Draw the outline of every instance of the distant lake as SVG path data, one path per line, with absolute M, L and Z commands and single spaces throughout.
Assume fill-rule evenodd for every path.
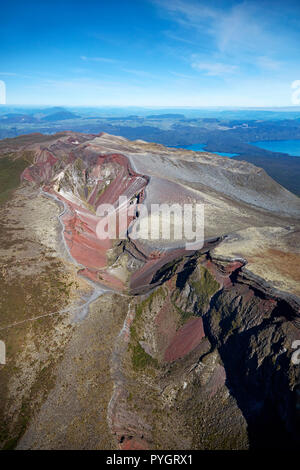
M 300 156 L 300 140 L 281 140 L 277 141 L 265 141 L 251 142 L 251 145 L 254 145 L 260 148 L 274 152 L 279 152 L 284 153 L 295 156 Z
M 204 150 L 205 144 L 197 143 L 199 144 L 195 144 L 187 146 L 174 146 L 177 148 L 181 148 L 194 151 L 203 151 L 213 153 L 221 156 L 230 157 L 232 157 L 238 155 L 233 153 L 219 152 L 215 152 Z

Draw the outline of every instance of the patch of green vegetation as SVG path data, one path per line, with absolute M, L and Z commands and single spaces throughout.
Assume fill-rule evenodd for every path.
M 173 299 L 172 300 L 172 304 L 173 306 L 179 314 L 180 316 L 180 325 L 178 326 L 182 326 L 185 322 L 186 323 L 188 319 L 194 316 L 195 316 L 193 312 L 189 311 L 187 311 L 183 310 L 176 305 Z
M 152 356 L 145 352 L 139 342 L 140 337 L 139 330 L 142 330 L 142 313 L 148 308 L 151 312 L 152 304 L 155 298 L 160 298 L 165 299 L 166 294 L 162 286 L 151 293 L 146 299 L 139 303 L 136 307 L 136 311 L 135 318 L 130 328 L 130 342 L 129 347 L 131 350 L 132 356 L 131 354 L 133 369 L 138 370 L 144 369 L 147 367 L 158 367 L 158 361 L 152 357 Z
M 111 184 L 112 180 L 109 179 L 108 181 L 108 184 L 106 184 L 107 182 L 107 180 L 104 185 L 100 188 L 99 189 L 97 193 L 97 198 L 101 196 L 106 190 L 109 186 Z
M 130 336 L 132 340 L 136 340 L 137 342 L 138 338 L 138 337 L 135 326 L 133 325 L 131 325 L 130 330 Z
M 74 163 L 74 168 L 78 170 L 79 171 L 81 171 L 85 169 L 84 164 L 81 158 L 77 158 Z
M 14 160 L 10 156 L 6 156 L 1 158 L 0 159 L 0 205 L 7 201 L 10 197 L 13 190 L 19 186 L 20 182 L 20 176 L 24 170 L 28 166 L 28 162 L 24 157 Z
M 165 300 L 166 294 L 163 287 L 161 286 L 150 294 L 146 299 L 139 303 L 136 307 L 136 315 L 135 320 L 138 320 L 141 316 L 143 312 L 146 308 L 147 306 L 151 311 L 152 304 L 154 299 L 158 297 L 163 297 L 161 298 Z
M 16 436 L 12 438 L 8 438 L 5 442 L 5 436 L 8 436 L 8 434 L 4 427 L 2 422 L 0 437 L 2 442 L 3 440 L 4 442 L 2 450 L 14 450 L 16 447 L 18 442 L 25 432 L 29 422 L 31 416 L 31 412 L 30 407 L 26 401 L 23 401 L 16 425 L 15 426 L 15 432 L 17 432 Z
M 213 307 L 210 312 L 210 315 L 212 320 L 215 325 L 219 325 L 222 319 L 221 311 L 218 308 L 218 310 Z
M 104 185 L 103 187 L 99 188 L 99 190 L 97 192 L 97 198 L 101 196 L 104 192 L 106 188 Z
M 235 330 L 239 329 L 242 325 L 242 321 L 241 317 L 237 314 L 237 316 L 233 319 L 231 323 L 231 327 L 228 333 L 228 335 L 232 334 L 234 331 Z
M 130 347 L 132 351 L 132 364 L 134 369 L 137 370 L 142 370 L 150 366 L 155 367 L 157 367 L 158 363 L 158 361 L 150 356 L 148 353 L 146 353 L 138 341 L 137 341 L 132 345 L 131 343 Z
M 17 444 L 20 437 L 18 435 L 18 437 L 7 440 L 2 449 L 3 450 L 14 450 Z
M 210 300 L 213 295 L 219 290 L 220 286 L 218 282 L 214 278 L 210 272 L 203 266 L 199 265 L 198 268 L 200 271 L 200 275 L 198 279 L 191 279 L 190 282 L 191 287 L 193 288 L 197 296 L 197 306 L 199 310 L 205 311 L 209 305 Z

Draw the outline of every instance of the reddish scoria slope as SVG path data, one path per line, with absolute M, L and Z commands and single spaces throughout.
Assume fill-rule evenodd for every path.
M 113 248 L 113 240 L 100 240 L 97 235 L 96 230 L 97 225 L 102 218 L 96 215 L 98 207 L 102 204 L 112 204 L 119 213 L 118 202 L 120 196 L 127 196 L 129 206 L 130 201 L 135 204 L 143 199 L 144 189 L 147 183 L 148 179 L 134 172 L 131 167 L 127 158 L 120 154 L 98 155 L 96 161 L 86 163 L 83 157 L 83 167 L 80 171 L 82 177 L 78 179 L 78 171 L 74 170 L 74 157 L 67 156 L 69 163 L 65 166 L 48 150 L 42 149 L 37 152 L 34 164 L 25 170 L 22 175 L 22 179 L 32 182 L 44 183 L 43 190 L 62 201 L 68 209 L 62 217 L 64 228 L 64 236 L 71 255 L 83 268 L 81 273 L 93 280 L 117 289 L 123 289 L 124 285 L 122 281 L 107 272 L 107 251 Z M 127 224 L 122 227 L 116 227 L 119 233 L 126 231 L 132 219 L 128 217 Z M 88 196 L 84 198 L 78 197 L 75 193 L 80 193 Z M 71 182 L 72 188 L 69 187 L 70 177 L 74 180 Z M 121 209 L 126 211 L 126 206 Z
M 102 218 L 97 215 L 97 210 L 101 204 L 110 204 L 114 206 L 117 213 L 126 211 L 128 207 L 124 206 L 120 210 L 118 203 L 120 196 L 126 197 L 133 213 L 137 203 L 141 203 L 145 198 L 145 189 L 149 181 L 149 177 L 137 173 L 132 167 L 128 157 L 120 153 L 102 153 L 99 147 L 90 143 L 85 139 L 80 143 L 80 137 L 73 137 L 69 136 L 60 138 L 44 148 L 43 144 L 35 148 L 35 162 L 23 172 L 22 179 L 43 185 L 44 191 L 62 201 L 68 209 L 62 217 L 64 228 L 64 236 L 71 255 L 82 267 L 81 273 L 92 280 L 122 291 L 125 287 L 124 282 L 108 271 L 107 260 L 107 254 L 113 250 L 114 240 L 100 240 L 97 235 L 96 230 L 97 225 Z M 134 259 L 137 259 L 141 267 L 131 274 L 130 290 L 135 293 L 140 293 L 148 289 L 157 271 L 165 264 L 188 253 L 182 248 L 163 248 L 159 249 L 136 242 L 130 241 L 128 251 Z M 175 194 L 185 194 L 184 200 L 190 200 L 190 193 L 175 183 L 168 183 L 165 196 L 170 198 L 170 191 Z M 128 217 L 125 226 L 117 226 L 117 234 L 126 234 L 128 228 L 134 217 Z M 156 195 L 160 201 L 164 192 Z M 108 217 L 104 217 L 105 223 Z

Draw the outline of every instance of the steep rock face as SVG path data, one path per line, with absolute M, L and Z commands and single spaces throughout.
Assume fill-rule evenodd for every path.
M 240 268 L 231 274 L 232 286 L 221 290 L 211 300 L 210 307 L 205 316 L 204 323 L 211 342 L 217 346 L 225 368 L 228 385 L 247 421 L 250 444 L 254 447 L 295 447 L 299 441 L 299 425 L 297 413 L 297 391 L 299 384 L 299 369 L 292 361 L 293 343 L 300 338 L 299 326 L 299 301 L 295 302 L 295 296 L 287 297 L 284 293 L 276 292 L 269 286 L 253 283 L 253 276 L 249 276 Z
M 299 311 L 293 309 L 286 301 L 246 283 L 239 274 L 241 267 L 235 263 L 219 264 L 208 255 L 192 258 L 166 282 L 136 306 L 126 342 L 127 350 L 120 362 L 119 368 L 123 378 L 119 393 L 122 397 L 115 406 L 112 429 L 119 439 L 122 448 L 124 442 L 143 438 L 148 447 L 166 446 L 168 441 L 175 448 L 295 448 L 299 441 L 299 417 L 297 413 L 297 389 L 299 385 L 299 369 L 291 361 L 293 341 L 300 339 L 298 324 Z
M 29 152 L 32 163 L 23 173 L 22 180 L 42 188 L 39 197 L 48 196 L 64 205 L 60 218 L 65 246 L 81 277 L 92 280 L 94 285 L 104 285 L 122 294 L 122 303 L 115 300 L 109 306 L 116 318 L 124 317 L 124 304 L 128 304 L 127 315 L 119 335 L 113 334 L 110 342 L 111 354 L 103 370 L 110 368 L 114 389 L 108 405 L 107 417 L 110 430 L 120 448 L 213 449 L 242 449 L 254 447 L 295 447 L 299 439 L 299 420 L 296 409 L 299 366 L 292 363 L 293 342 L 299 339 L 299 199 L 278 185 L 261 170 L 244 162 L 236 162 L 209 154 L 167 149 L 162 146 L 139 141 L 135 142 L 105 134 L 95 136 L 66 133 L 55 136 L 33 136 L 14 144 L 15 155 Z M 205 238 L 203 248 L 196 250 L 186 250 L 185 241 L 141 239 L 135 240 L 131 235 L 131 228 L 140 222 L 138 206 L 142 201 L 148 208 L 154 203 L 205 204 Z M 102 204 L 112 204 L 116 212 L 120 214 L 119 197 L 125 194 L 133 210 L 125 225 L 118 226 L 115 240 L 101 240 L 97 235 L 97 224 L 108 219 L 96 213 Z M 23 447 L 43 447 L 38 441 L 33 426 L 23 440 Z M 69 426 L 72 413 L 60 420 L 60 433 Z M 6 142 L 0 149 L 4 153 L 12 150 L 12 142 Z M 83 449 L 89 445 L 80 437 L 77 441 Z M 109 318 L 106 314 L 106 331 L 110 331 Z M 72 447 L 76 439 L 76 431 L 72 432 Z M 102 331 L 95 314 L 95 327 Z M 50 407 L 53 413 L 59 413 L 59 409 Z M 63 394 L 63 385 L 57 388 Z M 40 430 L 44 426 L 40 418 Z

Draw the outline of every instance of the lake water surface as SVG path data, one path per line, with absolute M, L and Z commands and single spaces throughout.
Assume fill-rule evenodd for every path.
M 209 152 L 204 148 L 205 146 L 205 144 L 199 143 L 197 144 L 190 145 L 188 146 L 176 146 L 176 148 L 183 148 L 188 150 L 199 151 L 204 151 Z M 219 152 L 211 152 L 209 153 L 214 153 L 221 156 L 232 157 L 238 155 L 233 153 Z
M 287 153 L 287 154 L 295 156 L 300 156 L 300 140 L 280 140 L 278 141 L 265 141 L 251 142 L 251 144 L 263 149 L 275 152 Z

